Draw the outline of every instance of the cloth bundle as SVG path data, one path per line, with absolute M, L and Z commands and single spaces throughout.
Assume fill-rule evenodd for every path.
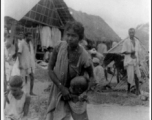
M 44 26 L 46 27 L 43 27 L 40 31 L 40 35 L 41 43 L 42 47 L 47 47 L 51 46 L 52 48 L 53 44 L 51 38 L 51 31 L 50 27 Z
M 41 43 L 42 47 L 44 47 L 48 48 L 49 46 L 52 47 L 56 46 L 61 40 L 61 33 L 59 29 L 54 27 L 51 29 L 49 28 L 51 27 L 46 26 L 44 27 L 42 27 L 40 31 L 40 35 Z

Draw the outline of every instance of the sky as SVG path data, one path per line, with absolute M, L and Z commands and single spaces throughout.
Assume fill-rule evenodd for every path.
M 136 28 L 138 24 L 148 23 L 150 18 L 149 14 L 150 10 L 150 0 L 64 0 L 68 7 L 72 8 L 75 10 L 84 12 L 92 15 L 96 15 L 101 17 L 123 40 L 128 34 L 128 29 L 132 27 Z

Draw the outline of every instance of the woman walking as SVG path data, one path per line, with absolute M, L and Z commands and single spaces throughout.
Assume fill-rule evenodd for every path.
M 71 97 L 69 90 L 70 82 L 70 80 L 77 76 L 81 76 L 82 75 L 89 78 L 89 86 L 88 90 L 90 88 L 93 82 L 93 73 L 92 62 L 91 58 L 88 53 L 79 43 L 83 38 L 84 33 L 84 29 L 81 23 L 73 21 L 74 22 L 68 22 L 65 28 L 64 33 L 64 40 L 58 45 L 54 48 L 51 59 L 50 58 L 48 70 L 49 70 L 49 76 L 53 82 L 52 88 L 51 88 L 50 92 L 49 105 L 47 111 L 47 116 L 46 120 L 53 120 L 57 119 L 61 120 L 70 120 L 72 111 L 69 106 L 68 101 L 70 101 Z M 87 110 L 85 112 L 76 116 L 72 116 L 74 120 L 88 120 Z

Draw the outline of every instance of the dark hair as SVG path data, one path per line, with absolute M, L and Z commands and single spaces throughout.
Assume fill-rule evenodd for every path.
M 16 76 L 12 76 L 10 79 L 10 82 L 9 83 L 10 87 L 22 87 L 22 82 L 23 84 L 22 77 L 21 76 L 15 75 Z
M 27 37 L 31 35 L 31 34 L 32 33 L 28 32 L 23 35 L 26 37 Z
M 88 82 L 87 78 L 86 78 L 83 76 L 78 76 L 74 78 L 73 78 L 70 83 L 70 86 L 73 86 L 74 90 L 76 87 L 80 87 L 81 88 L 83 92 L 87 90 L 88 88 L 88 84 L 89 86 Z
M 49 51 L 45 48 L 44 51 L 45 52 Z
M 102 41 L 102 43 L 106 44 L 106 41 Z
M 53 50 L 53 47 L 48 46 L 50 47 L 47 48 L 48 52 L 49 50 Z
M 82 40 L 84 37 L 84 29 L 83 25 L 79 22 L 75 21 L 68 21 L 66 24 L 64 31 L 65 32 L 69 30 L 69 29 L 73 29 L 75 33 L 76 32 L 78 35 L 80 40 Z
M 136 31 L 135 30 L 135 28 L 130 28 L 129 31 L 132 30 Z

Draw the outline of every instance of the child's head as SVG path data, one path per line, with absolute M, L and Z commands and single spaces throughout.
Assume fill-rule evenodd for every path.
M 47 49 L 47 51 L 52 52 L 53 51 L 53 47 L 50 47 L 50 45 Z
M 79 76 L 74 78 L 73 78 L 70 83 L 70 92 L 75 95 L 79 95 L 86 91 L 88 88 L 88 81 L 85 77 L 81 76 Z
M 17 95 L 18 95 L 22 88 L 22 82 L 23 84 L 22 77 L 20 76 L 14 75 L 16 76 L 12 76 L 10 79 L 10 80 L 9 84 L 12 95 L 16 96 Z
M 93 63 L 94 67 L 98 66 L 100 63 L 99 59 L 95 57 L 94 59 L 93 57 Z

